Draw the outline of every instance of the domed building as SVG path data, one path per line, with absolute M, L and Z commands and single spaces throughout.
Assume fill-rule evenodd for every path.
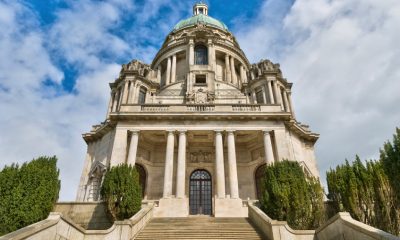
M 78 202 L 100 201 L 99 191 L 103 176 L 107 168 L 123 163 L 137 165 L 143 190 L 143 203 L 155 202 L 154 217 L 186 217 L 190 215 L 211 215 L 217 217 L 247 217 L 248 211 L 246 201 L 259 199 L 261 176 L 265 165 L 286 159 L 299 162 L 306 174 L 319 177 L 313 148 L 318 136 L 296 120 L 291 97 L 292 84 L 283 77 L 279 64 L 264 59 L 255 64 L 250 63 L 233 35 L 224 23 L 209 16 L 207 4 L 199 3 L 193 7 L 193 16 L 177 23 L 150 64 L 135 60 L 123 66 L 117 79 L 110 84 L 110 98 L 106 120 L 83 136 L 88 148 L 77 197 Z

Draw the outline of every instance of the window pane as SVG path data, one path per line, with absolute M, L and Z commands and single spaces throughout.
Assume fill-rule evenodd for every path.
M 207 53 L 207 49 L 206 47 L 202 45 L 199 45 L 195 47 L 195 64 L 198 65 L 206 65 L 208 64 Z

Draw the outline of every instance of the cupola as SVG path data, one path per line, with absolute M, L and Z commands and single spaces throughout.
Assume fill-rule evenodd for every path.
M 196 3 L 193 7 L 193 15 L 200 15 L 198 14 L 208 15 L 208 8 L 207 4 L 200 2 L 198 3 Z

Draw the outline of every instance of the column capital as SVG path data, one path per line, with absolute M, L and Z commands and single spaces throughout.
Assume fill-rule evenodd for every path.
M 140 131 L 141 130 L 128 130 L 130 134 L 134 135 L 138 135 Z
M 218 129 L 213 131 L 216 132 L 214 133 L 219 135 L 223 133 L 221 132 L 224 130 Z
M 226 130 L 226 131 L 229 135 L 234 134 L 235 131 L 236 133 L 236 130 Z
M 174 134 L 175 132 L 175 130 L 173 129 L 166 129 L 165 131 L 169 134 Z
M 263 134 L 266 135 L 270 135 L 271 130 L 264 129 L 263 131 L 262 129 Z
M 179 134 L 181 135 L 186 134 L 187 130 L 178 130 Z

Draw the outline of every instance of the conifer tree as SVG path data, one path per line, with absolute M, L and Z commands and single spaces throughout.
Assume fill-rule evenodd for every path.
M 5 234 L 39 221 L 45 219 L 53 208 L 54 205 L 58 199 L 60 187 L 59 172 L 56 165 L 58 159 L 55 157 L 40 157 L 22 165 L 21 167 L 15 164 L 5 167 L 0 173 L 0 235 Z
M 117 166 L 112 167 L 109 171 L 106 172 L 101 190 L 102 199 L 106 201 L 108 208 L 110 214 L 114 220 L 122 220 L 127 219 L 131 217 L 140 210 L 141 206 L 142 195 L 141 187 L 139 183 L 139 174 L 133 166 L 126 164 L 122 164 Z
M 285 160 L 266 167 L 265 170 L 265 174 L 263 196 L 261 200 L 261 207 L 264 212 L 272 218 L 274 219 L 287 221 L 290 226 L 297 229 L 308 229 L 318 227 L 322 220 L 323 216 L 323 191 L 321 185 L 317 179 L 306 177 L 301 167 L 297 162 Z

